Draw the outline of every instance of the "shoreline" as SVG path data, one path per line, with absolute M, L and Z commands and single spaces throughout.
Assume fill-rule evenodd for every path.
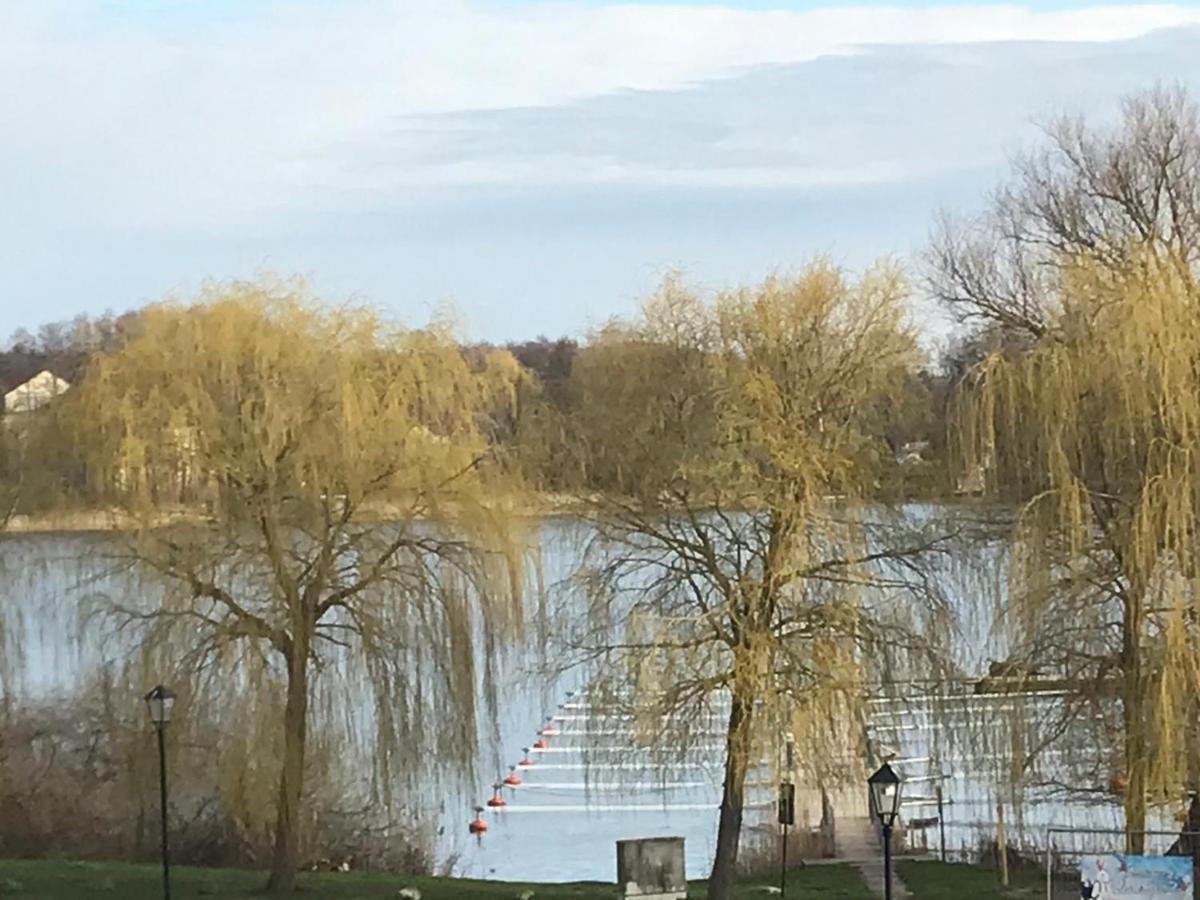
M 208 517 L 200 509 L 175 507 L 160 509 L 148 519 L 117 508 L 90 508 L 14 514 L 6 522 L 0 521 L 0 536 L 24 536 L 43 533 L 111 533 L 133 531 L 148 525 L 152 528 L 189 522 L 200 525 Z M 510 507 L 510 513 L 530 518 L 550 518 L 577 515 L 588 508 L 594 497 L 544 493 L 532 496 L 533 502 L 515 504 Z M 395 505 L 385 501 L 370 504 L 361 511 L 372 520 L 385 519 L 397 510 Z M 904 499 L 899 505 L 926 504 L 957 505 L 965 499 L 961 496 L 935 497 L 922 498 L 914 497 Z
M 134 518 L 117 510 L 104 510 L 90 509 L 28 514 L 14 514 L 0 531 L 0 534 L 17 535 L 29 535 L 43 533 L 64 533 L 113 532 L 129 530 L 134 527 Z

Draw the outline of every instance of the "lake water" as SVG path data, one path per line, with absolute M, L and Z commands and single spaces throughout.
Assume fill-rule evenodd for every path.
M 657 766 L 623 734 L 592 734 L 579 674 L 534 675 L 519 660 L 502 671 L 496 738 L 480 744 L 476 766 L 480 781 L 474 789 L 441 788 L 434 804 L 440 824 L 439 856 L 457 858 L 456 873 L 473 876 L 530 881 L 614 880 L 616 840 L 677 834 L 686 838 L 688 875 L 702 876 L 709 867 L 714 843 L 721 776 L 719 727 L 712 736 L 711 749 L 669 766 Z M 113 539 L 103 535 L 29 535 L 0 541 L 0 577 L 5 585 L 7 624 L 2 687 L 13 698 L 45 696 L 128 654 L 127 641 L 78 614 L 98 595 L 113 596 L 136 588 L 118 578 L 90 579 L 87 561 L 105 556 Z M 1011 797 L 1000 785 L 1005 754 L 1004 740 L 978 741 L 979 728 L 1001 733 L 1004 717 L 1045 715 L 1057 698 L 923 698 L 917 688 L 906 696 L 874 700 L 867 729 L 873 747 L 895 751 L 908 782 L 907 819 L 935 817 L 934 787 L 943 785 L 947 839 L 951 851 L 975 846 L 981 833 L 990 834 L 998 796 Z M 1081 806 L 1046 791 L 1032 790 L 1009 812 L 1012 843 L 1038 844 L 1049 824 L 1120 828 L 1121 810 L 1112 800 Z M 993 627 L 993 597 L 984 600 L 977 581 L 951 584 L 960 616 L 955 654 L 967 670 L 983 672 L 989 659 L 1004 657 L 1003 641 Z M 484 813 L 490 829 L 479 839 L 467 832 L 473 806 L 489 799 L 492 782 L 509 774 L 550 718 L 558 731 L 546 752 L 531 751 L 532 767 L 516 769 L 522 785 L 504 790 L 507 806 Z M 570 530 L 549 525 L 543 576 L 551 584 L 572 568 Z M 773 787 L 764 781 L 752 792 L 748 821 L 770 821 Z M 964 569 L 996 572 L 995 558 L 945 572 L 953 580 Z M 937 829 L 919 835 L 936 848 Z

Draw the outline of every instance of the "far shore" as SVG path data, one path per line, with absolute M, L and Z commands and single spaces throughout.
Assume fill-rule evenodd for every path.
M 176 506 L 139 515 L 117 508 L 84 508 L 48 510 L 25 514 L 14 514 L 5 522 L 0 519 L 0 534 L 21 535 L 48 533 L 128 532 L 147 527 L 155 528 L 175 524 L 201 524 L 209 519 L 201 508 Z M 548 493 L 525 495 L 521 501 L 507 503 L 508 512 L 516 517 L 547 518 L 576 515 L 596 512 L 598 497 Z M 373 502 L 362 509 L 359 518 L 372 521 L 400 520 L 408 517 L 409 513 L 401 504 L 393 502 Z M 935 496 L 909 497 L 904 503 L 956 504 L 977 499 L 959 495 Z
M 106 509 L 99 508 L 50 510 L 27 514 L 13 514 L 6 523 L 0 520 L 0 533 L 26 535 L 42 533 L 101 532 L 125 532 L 147 527 L 155 528 L 175 524 L 201 524 L 209 519 L 201 508 L 173 507 L 139 515 L 114 507 Z M 546 517 L 570 514 L 585 505 L 586 500 L 558 495 L 543 494 L 533 498 L 528 502 L 512 506 L 510 511 L 517 516 L 537 516 Z M 374 503 L 363 510 L 363 518 L 377 521 L 406 518 L 409 513 L 397 503 Z

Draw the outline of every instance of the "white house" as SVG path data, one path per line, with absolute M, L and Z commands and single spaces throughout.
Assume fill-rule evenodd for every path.
M 28 380 L 14 387 L 4 394 L 3 411 L 7 414 L 32 412 L 42 407 L 71 388 L 71 384 L 47 370 L 43 370 Z
M 925 462 L 925 455 L 930 449 L 930 441 L 917 441 L 905 443 L 896 457 L 898 463 L 905 466 L 919 464 Z

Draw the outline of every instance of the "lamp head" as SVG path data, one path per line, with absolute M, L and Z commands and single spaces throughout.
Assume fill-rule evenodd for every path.
M 159 728 L 164 727 L 170 720 L 176 696 L 174 692 L 162 685 L 158 685 L 145 695 L 145 702 L 150 720 Z
M 884 763 L 875 773 L 868 778 L 873 810 L 883 826 L 889 828 L 893 826 L 898 816 L 901 802 L 902 780 L 888 763 Z

